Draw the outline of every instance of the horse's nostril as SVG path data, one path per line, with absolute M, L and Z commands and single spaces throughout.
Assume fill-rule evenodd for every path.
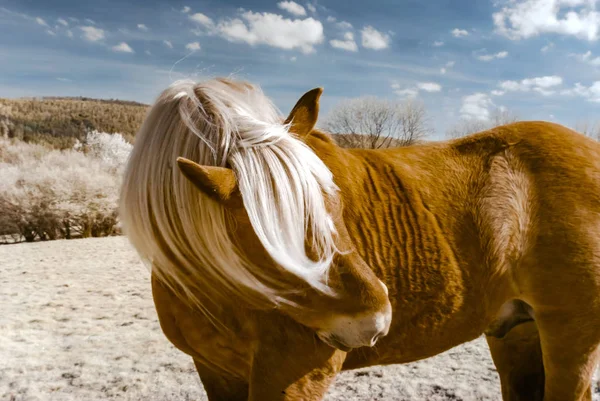
M 372 339 L 371 342 L 371 346 L 374 346 L 378 340 L 381 336 L 382 333 L 380 333 L 376 334 Z

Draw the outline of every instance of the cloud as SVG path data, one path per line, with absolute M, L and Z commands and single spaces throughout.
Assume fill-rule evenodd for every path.
M 278 3 L 277 2 L 278 9 L 279 8 L 288 12 L 296 16 L 305 16 L 306 12 L 305 8 L 301 5 L 293 1 L 282 1 Z
M 336 25 L 338 28 L 346 30 L 348 29 L 352 29 L 353 28 L 352 24 L 346 21 L 341 21 L 336 24 Z
M 67 26 L 69 26 L 69 24 L 66 20 L 62 18 L 58 18 L 57 21 L 60 24 L 66 27 Z
M 191 8 L 188 6 L 184 6 L 181 11 L 183 13 L 187 13 L 191 11 Z
M 317 9 L 316 8 L 313 4 L 308 3 L 306 6 L 311 13 L 316 13 Z
M 541 52 L 544 53 L 548 52 L 550 50 L 554 47 L 554 44 L 555 43 L 551 42 L 547 45 L 541 48 Z
M 172 49 L 173 47 L 173 45 L 171 41 L 167 40 L 163 40 L 163 43 L 168 47 Z
M 413 98 L 417 96 L 421 90 L 429 93 L 438 92 L 442 91 L 442 87 L 440 84 L 433 82 L 421 82 L 417 83 L 415 87 L 402 87 L 398 82 L 392 82 L 391 87 L 396 95 L 407 98 Z
M 348 51 L 354 52 L 358 51 L 358 47 L 354 39 L 354 36 L 352 32 L 346 32 L 344 35 L 344 40 L 340 40 L 336 39 L 332 40 L 329 42 L 332 47 Z
M 447 71 L 447 69 L 451 68 L 455 65 L 455 61 L 449 61 L 440 69 L 440 73 L 443 74 L 445 74 Z
M 600 67 L 600 56 L 594 57 L 592 55 L 591 51 L 589 51 L 583 54 L 571 54 L 580 61 L 595 67 Z
M 471 95 L 463 97 L 462 105 L 460 111 L 462 119 L 475 120 L 487 121 L 490 117 L 490 108 L 495 106 L 489 95 L 482 93 L 475 93 Z
M 47 33 L 52 36 L 56 36 L 56 33 L 53 31 L 49 29 L 45 31 L 47 32 Z
M 520 81 L 503 81 L 498 85 L 502 91 L 498 91 L 495 95 L 499 96 L 507 92 L 517 92 L 515 91 L 526 92 L 534 91 L 546 96 L 556 93 L 551 88 L 561 85 L 563 81 L 560 76 L 544 76 L 542 77 L 537 77 L 524 79 Z
M 452 35 L 457 38 L 464 37 L 469 35 L 469 32 L 465 30 L 456 28 L 455 29 L 451 31 Z
M 362 45 L 363 47 L 375 50 L 381 50 L 389 47 L 390 40 L 390 36 L 386 34 L 380 32 L 371 26 L 366 26 L 361 30 L 362 40 Z
M 421 90 L 431 93 L 436 92 L 440 92 L 442 88 L 443 87 L 439 84 L 434 82 L 421 82 L 417 84 L 417 87 Z
M 96 22 L 94 20 L 87 18 L 86 17 L 85 22 L 86 22 L 93 25 L 96 25 Z
M 442 41 L 434 41 L 433 44 L 434 47 L 439 47 L 444 46 L 444 42 Z
M 197 51 L 201 49 L 199 42 L 192 42 L 190 43 L 189 43 L 185 46 L 186 48 L 187 49 L 191 51 Z
M 73 38 L 73 36 L 74 36 L 72 31 L 71 30 L 67 30 L 66 35 L 68 36 L 66 37 Z
M 214 23 L 212 19 L 204 14 L 202 13 L 195 13 L 189 17 L 191 20 L 204 26 L 208 28 L 210 28 L 214 27 Z
M 586 40 L 593 41 L 598 38 L 600 25 L 600 13 L 596 11 L 596 0 L 524 0 L 519 2 L 511 1 L 499 11 L 493 14 L 494 24 L 498 33 L 514 40 L 524 39 L 537 36 L 546 33 L 552 33 L 575 37 Z
M 72 82 L 72 80 L 67 78 L 62 77 L 58 77 L 55 79 L 61 82 Z
M 121 43 L 117 45 L 112 47 L 112 50 L 116 52 L 129 53 L 134 53 L 134 50 L 125 42 L 121 42 Z
M 45 21 L 45 20 L 40 17 L 36 17 L 35 20 L 39 25 L 43 26 L 48 27 L 48 25 Z
M 600 81 L 595 81 L 591 86 L 587 87 L 579 83 L 575 84 L 574 88 L 566 90 L 561 91 L 561 95 L 570 95 L 579 96 L 586 99 L 591 102 L 600 103 Z
M 492 90 L 491 93 L 493 96 L 503 96 L 505 93 L 505 91 L 497 90 Z
M 336 18 L 332 16 L 328 16 L 326 19 L 326 21 L 331 23 L 336 22 L 337 19 Z
M 262 44 L 288 50 L 299 48 L 303 53 L 311 53 L 315 51 L 314 46 L 323 42 L 324 38 L 322 23 L 310 17 L 302 20 L 292 20 L 273 13 L 258 13 L 247 11 L 241 15 L 242 19 L 237 18 L 218 22 L 217 33 L 228 41 L 246 43 L 252 46 Z
M 494 54 L 484 54 L 476 56 L 478 60 L 484 61 L 486 62 L 491 61 L 495 59 L 502 59 L 507 57 L 508 56 L 508 52 L 506 51 L 502 51 Z
M 137 27 L 139 30 L 144 31 L 148 31 L 148 29 L 146 25 L 144 24 L 138 24 Z
M 101 40 L 105 38 L 105 35 L 104 30 L 91 26 L 83 26 L 79 28 L 83 31 L 83 36 L 86 40 L 94 42 Z

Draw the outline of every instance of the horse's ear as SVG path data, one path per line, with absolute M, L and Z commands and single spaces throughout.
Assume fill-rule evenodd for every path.
M 177 160 L 178 166 L 183 175 L 198 189 L 213 199 L 227 206 L 231 206 L 239 200 L 239 193 L 237 180 L 232 169 L 212 166 L 202 166 L 188 159 L 180 157 Z
M 300 137 L 303 137 L 309 134 L 313 129 L 317 122 L 319 110 L 319 100 L 323 90 L 322 88 L 315 88 L 304 94 L 298 101 L 285 121 L 286 124 L 291 123 L 290 131 Z

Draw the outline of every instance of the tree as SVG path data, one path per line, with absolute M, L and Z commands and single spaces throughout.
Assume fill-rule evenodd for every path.
M 376 148 L 385 148 L 395 146 L 403 146 L 411 144 L 427 136 L 431 131 L 426 111 L 424 105 L 420 102 L 412 99 L 404 101 L 390 100 L 373 97 L 359 97 L 344 101 L 335 106 L 326 117 L 322 128 L 335 135 L 340 145 L 345 147 Z
M 486 120 L 470 119 L 461 119 L 458 123 L 453 126 L 446 132 L 446 136 L 450 138 L 458 138 L 484 131 L 500 126 L 516 122 L 520 120 L 519 115 L 513 111 L 502 108 L 498 108 L 491 112 L 490 118 Z
M 600 140 L 600 122 L 581 121 L 576 124 L 574 130 L 580 133 L 597 140 Z

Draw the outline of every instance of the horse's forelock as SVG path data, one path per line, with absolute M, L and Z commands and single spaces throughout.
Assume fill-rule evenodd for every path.
M 230 80 L 215 79 L 203 82 L 178 81 L 164 91 L 150 111 L 137 137 L 124 178 L 121 200 L 121 214 L 126 232 L 133 245 L 144 259 L 150 261 L 157 276 L 199 306 L 219 294 L 235 294 L 249 305 L 276 304 L 287 300 L 275 289 L 278 283 L 258 266 L 247 260 L 244 250 L 237 247 L 230 238 L 224 207 L 201 194 L 178 172 L 174 160 L 181 155 L 203 165 L 228 166 L 234 170 L 247 213 L 256 235 L 271 258 L 283 268 L 321 291 L 331 291 L 324 281 L 335 251 L 334 238 L 335 232 L 325 207 L 323 192 L 333 194 L 336 190 L 331 172 L 305 144 L 290 134 L 278 111 L 258 87 Z M 319 257 L 315 262 L 306 253 L 305 242 L 307 230 L 311 232 Z M 203 302 L 197 295 L 204 294 Z

